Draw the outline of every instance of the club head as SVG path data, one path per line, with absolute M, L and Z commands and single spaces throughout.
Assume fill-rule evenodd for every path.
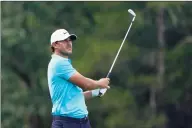
M 128 12 L 135 17 L 136 15 L 132 9 L 128 9 Z

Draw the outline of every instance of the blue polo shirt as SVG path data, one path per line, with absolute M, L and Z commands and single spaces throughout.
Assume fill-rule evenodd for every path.
M 71 60 L 60 56 L 55 54 L 53 54 L 48 66 L 48 70 L 47 74 L 48 76 L 48 82 L 50 94 L 52 102 L 52 115 L 56 115 L 65 116 L 76 118 L 82 118 L 88 115 L 87 107 L 85 103 L 85 99 L 84 96 L 83 91 L 81 88 L 74 84 L 69 81 L 69 79 L 76 71 L 71 64 Z

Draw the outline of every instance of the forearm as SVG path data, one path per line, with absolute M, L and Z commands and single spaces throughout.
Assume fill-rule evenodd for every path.
M 87 89 L 85 90 L 93 90 L 98 88 L 99 86 L 97 82 L 98 81 L 93 80 L 89 78 L 85 78 L 87 79 L 89 84 L 87 84 Z
M 84 93 L 83 91 L 85 99 L 88 100 L 92 98 L 92 92 L 90 91 L 85 91 Z
M 89 78 L 85 77 L 79 73 L 77 72 L 71 76 L 69 80 L 74 84 L 80 87 L 81 89 L 86 90 L 92 90 L 100 88 L 111 88 L 108 86 L 109 82 L 109 78 L 103 78 L 99 80 L 93 80 Z
M 72 76 L 71 76 L 69 80 L 74 84 L 78 86 L 84 90 L 93 90 L 99 88 L 100 84 L 99 86 L 100 83 L 98 81 L 90 79 L 90 78 L 85 77 L 79 73 L 77 72 Z
M 94 89 L 94 90 L 82 92 L 84 93 L 84 96 L 86 100 L 90 99 L 94 97 L 97 97 L 99 94 L 99 90 L 101 89 Z

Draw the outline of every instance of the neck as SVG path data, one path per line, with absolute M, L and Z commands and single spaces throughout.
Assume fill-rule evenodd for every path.
M 55 51 L 54 54 L 58 55 L 65 58 L 68 58 L 68 56 L 64 55 L 59 52 Z

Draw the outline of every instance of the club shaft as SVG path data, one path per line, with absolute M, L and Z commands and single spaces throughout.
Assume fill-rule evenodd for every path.
M 133 19 L 130 25 L 124 38 L 122 43 L 121 44 L 121 45 L 119 49 L 113 62 L 109 71 L 107 75 L 107 77 L 108 79 L 111 73 L 115 63 L 121 50 L 124 43 L 126 39 L 132 25 L 132 23 L 134 20 Z M 136 17 L 132 18 L 134 19 Z
M 120 47 L 113 62 L 109 71 L 107 75 L 107 78 L 109 78 L 113 68 L 118 56 L 125 41 L 129 32 L 132 25 L 132 21 L 133 22 L 135 18 L 134 16 L 129 27 L 126 34 Z M 99 94 L 103 94 L 107 91 L 106 87 L 105 89 L 100 89 Z M 100 97 L 101 97 L 101 96 L 100 95 Z

